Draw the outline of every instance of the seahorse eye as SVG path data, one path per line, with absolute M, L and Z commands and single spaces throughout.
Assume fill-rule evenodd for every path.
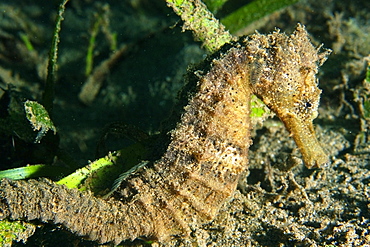
M 307 99 L 300 100 L 295 103 L 296 114 L 302 118 L 307 119 L 312 119 L 316 117 L 314 104 L 316 104 L 310 100 L 310 99 L 305 98 Z

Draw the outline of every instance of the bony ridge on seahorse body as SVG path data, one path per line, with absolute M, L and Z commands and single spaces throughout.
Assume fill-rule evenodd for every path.
M 71 190 L 47 180 L 12 181 L 5 179 L 0 182 L 0 218 L 31 220 L 38 219 L 42 221 L 59 223 L 78 234 L 100 242 L 113 242 L 117 244 L 124 240 L 140 238 L 154 239 L 163 243 L 174 237 L 185 237 L 195 228 L 201 224 L 210 222 L 217 214 L 220 208 L 232 195 L 236 188 L 239 177 L 247 168 L 247 155 L 250 144 L 250 107 L 249 102 L 251 94 L 256 94 L 279 116 L 295 140 L 302 153 L 303 159 L 307 167 L 316 167 L 329 162 L 315 136 L 312 121 L 317 115 L 320 91 L 317 87 L 318 82 L 315 76 L 319 67 L 327 57 L 328 51 L 321 52 L 310 43 L 305 27 L 299 24 L 294 33 L 289 36 L 278 31 L 268 35 L 254 34 L 224 48 L 212 62 L 211 66 L 199 77 L 193 92 L 177 126 L 171 133 L 171 141 L 162 157 L 128 176 L 107 200 L 95 197 L 89 193 Z

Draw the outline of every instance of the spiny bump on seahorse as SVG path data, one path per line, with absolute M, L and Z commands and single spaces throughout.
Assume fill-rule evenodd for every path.
M 111 242 L 118 244 L 125 240 L 140 238 L 153 239 L 163 243 L 175 237 L 185 237 L 198 226 L 212 221 L 223 204 L 232 197 L 240 177 L 248 168 L 248 149 L 251 144 L 250 131 L 250 96 L 255 93 L 282 120 L 296 142 L 301 151 L 304 162 L 308 168 L 317 167 L 327 163 L 328 159 L 315 136 L 312 120 L 316 118 L 320 95 L 316 75 L 318 68 L 325 60 L 330 51 L 319 52 L 320 48 L 314 48 L 303 25 L 298 25 L 293 34 L 289 36 L 279 31 L 266 35 L 257 33 L 225 46 L 218 54 L 207 60 L 210 64 L 207 69 L 199 70 L 192 92 L 176 126 L 170 133 L 170 141 L 163 155 L 158 160 L 148 163 L 127 176 L 113 193 L 106 199 L 94 197 L 91 193 L 68 189 L 45 179 L 22 181 L 13 181 L 5 179 L 0 182 L 0 218 L 28 220 L 37 220 L 61 224 L 71 231 L 102 243 Z

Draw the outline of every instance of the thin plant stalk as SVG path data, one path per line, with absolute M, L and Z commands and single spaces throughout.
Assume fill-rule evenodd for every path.
M 55 85 L 57 66 L 58 48 L 58 44 L 60 41 L 60 35 L 59 35 L 61 28 L 61 24 L 64 18 L 63 15 L 65 11 L 65 6 L 69 0 L 62 0 L 62 1 L 59 7 L 58 12 L 56 19 L 55 24 L 51 46 L 49 54 L 49 58 L 47 70 L 47 77 L 44 92 L 42 96 L 42 103 L 46 110 L 51 114 L 53 109 L 53 103 L 55 91 Z

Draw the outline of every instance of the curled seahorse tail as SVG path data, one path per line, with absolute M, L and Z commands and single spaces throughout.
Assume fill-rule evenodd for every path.
M 135 205 L 125 204 L 111 200 L 107 201 L 94 197 L 91 193 L 79 191 L 75 189 L 69 189 L 64 186 L 56 184 L 46 179 L 22 181 L 14 181 L 7 179 L 3 179 L 0 183 L 0 219 L 8 218 L 14 220 L 39 220 L 43 222 L 53 222 L 64 226 L 71 231 L 83 236 L 85 236 L 92 240 L 96 240 L 102 243 L 111 242 L 118 244 L 124 240 L 129 239 L 133 240 L 141 236 L 151 236 L 153 229 L 152 221 L 140 221 L 140 225 L 135 220 L 139 217 L 144 217 L 145 213 L 142 208 Z

